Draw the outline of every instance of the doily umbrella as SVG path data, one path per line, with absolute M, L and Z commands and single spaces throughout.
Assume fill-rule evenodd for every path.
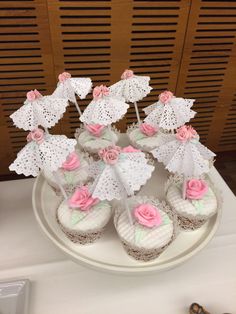
M 14 171 L 18 174 L 22 174 L 26 176 L 30 176 L 31 175 L 35 177 L 39 174 L 40 170 L 48 170 L 54 172 L 58 180 L 57 172 L 58 168 L 60 168 L 65 161 L 67 157 L 70 153 L 74 151 L 76 143 L 76 139 L 69 139 L 63 135 L 51 135 L 46 133 L 41 129 L 35 129 L 28 134 L 27 139 L 28 142 L 18 154 L 16 159 L 9 167 L 10 171 Z M 62 192 L 65 198 L 66 197 L 64 188 Z
M 116 122 L 122 118 L 126 113 L 129 106 L 123 99 L 116 98 L 110 94 L 109 89 L 105 86 L 101 85 L 94 88 L 93 93 L 93 99 L 84 111 L 80 118 L 83 123 L 90 124 L 98 124 L 106 126 Z
M 27 98 L 22 107 L 21 107 L 10 116 L 16 126 L 25 130 L 32 130 L 38 127 L 38 126 L 42 126 L 46 129 L 51 127 L 55 125 L 62 117 L 65 111 L 68 104 L 67 100 L 62 98 L 55 98 L 51 96 L 42 96 L 37 90 L 33 90 L 27 93 Z
M 92 86 L 92 82 L 90 78 L 72 78 L 70 73 L 66 72 L 64 72 L 58 76 L 59 81 L 56 89 L 52 95 L 53 97 L 57 97 L 64 98 L 75 104 L 75 105 L 80 116 L 82 114 L 81 110 L 78 104 L 76 99 L 76 95 L 78 95 L 80 99 L 84 99 L 91 90 Z
M 144 185 L 151 176 L 155 166 L 149 165 L 144 153 L 138 151 L 136 152 L 123 152 L 119 146 L 111 146 L 100 151 L 99 153 L 101 160 L 93 163 L 90 168 L 90 175 L 95 179 L 92 188 L 93 197 L 97 197 L 101 200 L 106 200 L 110 201 L 114 199 L 119 200 L 123 199 L 125 202 L 125 206 L 127 207 L 127 196 L 133 196 L 134 192 L 139 190 L 142 185 Z M 130 215 L 130 212 L 126 207 L 131 223 L 132 219 Z
M 158 126 L 161 128 L 168 130 L 173 130 L 183 125 L 195 116 L 196 112 L 191 109 L 195 100 L 193 99 L 187 99 L 175 97 L 170 91 L 165 91 L 159 95 L 159 101 L 143 109 L 147 116 L 143 121 L 154 126 Z
M 156 159 L 160 162 L 163 162 L 167 169 L 171 172 L 179 174 L 184 176 L 186 182 L 186 178 L 198 178 L 203 174 L 208 173 L 210 169 L 210 165 L 209 160 L 214 158 L 215 154 L 199 142 L 199 137 L 196 131 L 190 126 L 185 126 L 185 125 L 176 130 L 175 138 L 168 141 L 157 149 L 152 150 L 151 152 Z
M 139 125 L 141 121 L 137 104 L 137 102 L 141 100 L 149 94 L 152 89 L 153 88 L 149 86 L 150 77 L 146 76 L 140 76 L 134 75 L 133 71 L 131 70 L 125 70 L 121 77 L 121 80 L 109 87 L 111 94 L 115 96 L 120 98 L 124 98 L 126 102 L 130 102 L 134 104 L 137 118 Z

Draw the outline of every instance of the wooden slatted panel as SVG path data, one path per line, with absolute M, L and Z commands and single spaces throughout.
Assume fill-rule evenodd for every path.
M 195 119 L 191 123 L 199 132 L 201 139 L 207 146 L 216 151 L 233 149 L 233 142 L 223 143 L 221 135 L 224 130 L 229 120 L 231 102 L 235 93 L 236 86 L 233 81 L 236 74 L 236 53 L 235 49 L 236 41 L 236 1 L 196 0 L 192 2 L 182 58 L 181 67 L 178 78 L 177 94 L 184 97 L 195 98 L 196 102 L 194 108 L 198 113 Z
M 114 0 L 100 1 L 83 1 L 61 0 L 57 1 L 49 0 L 49 6 L 50 22 L 53 41 L 56 73 L 66 70 L 77 76 L 91 76 L 95 84 L 111 84 L 119 80 L 123 70 L 130 67 L 139 75 L 151 75 L 153 90 L 146 100 L 139 103 L 140 108 L 144 107 L 157 99 L 158 92 L 167 88 L 175 90 L 181 55 L 190 2 L 185 0 L 169 1 L 141 1 L 137 0 L 129 1 Z M 68 112 L 63 121 L 63 130 L 68 134 L 73 135 L 75 128 L 79 126 L 78 116 L 74 107 L 70 107 Z M 134 108 L 132 106 L 127 116 L 120 125 L 122 129 L 126 127 L 125 123 L 131 123 L 136 120 Z M 89 97 L 81 102 L 82 106 L 88 105 Z
M 1 28 L 0 33 L 0 66 L 1 104 L 0 108 L 1 154 L 0 174 L 7 173 L 7 167 L 25 141 L 25 133 L 14 128 L 8 116 L 21 105 L 28 89 L 37 88 L 46 95 L 54 89 L 58 74 L 65 70 L 70 72 L 75 76 L 90 76 L 95 85 L 103 83 L 109 85 L 120 79 L 120 75 L 125 68 L 132 68 L 137 75 L 151 75 L 152 93 L 138 105 L 142 108 L 157 100 L 157 95 L 166 88 L 174 91 L 177 95 L 197 99 L 195 109 L 199 112 L 193 124 L 198 130 L 203 141 L 214 150 L 231 150 L 235 147 L 234 136 L 235 84 L 233 79 L 236 74 L 236 1 L 202 0 L 150 0 L 134 0 L 130 1 L 118 0 L 34 0 L 14 1 L 0 1 Z M 72 105 L 61 122 L 61 132 L 73 137 L 74 130 L 79 124 L 78 114 Z M 127 116 L 120 124 L 121 128 L 137 119 L 132 106 Z M 81 102 L 83 109 L 91 99 L 91 96 Z
M 220 142 L 219 142 L 221 147 L 226 147 L 227 150 L 234 150 L 236 146 L 236 92 L 229 107 L 228 113 L 226 119 L 224 127 L 222 134 L 220 138 Z
M 190 5 L 190 1 L 183 0 L 173 1 L 157 1 L 133 0 L 132 23 L 132 27 L 130 53 L 130 66 L 137 75 L 149 75 L 151 79 L 152 92 L 143 100 L 139 102 L 141 117 L 144 118 L 144 114 L 141 109 L 156 101 L 159 93 L 165 89 L 169 89 L 175 92 L 177 78 L 183 45 L 185 32 Z M 127 122 L 131 123 L 136 120 L 135 112 L 133 106 L 129 110 L 127 117 Z
M 47 6 L 45 0 L 35 0 L 19 1 L 15 1 L 0 1 L 0 97 L 1 101 L 0 112 L 0 130 L 1 134 L 0 157 L 0 171 L 1 175 L 6 175 L 9 173 L 8 168 L 9 164 L 13 161 L 17 153 L 25 144 L 26 132 L 17 129 L 13 125 L 9 115 L 21 106 L 25 98 L 26 91 L 36 88 L 44 94 L 51 91 L 55 82 L 53 72 L 53 66 L 50 39 L 50 35 L 48 31 L 48 25 Z
M 58 0 L 60 1 L 48 0 L 50 21 L 56 77 L 60 72 L 67 71 L 76 77 L 91 77 L 94 85 L 101 84 L 109 84 L 110 81 L 111 69 L 110 61 L 111 57 L 111 0 L 101 1 L 88 1 Z M 79 125 L 78 113 L 72 104 L 63 118 L 61 123 L 63 132 L 69 136 L 73 136 L 75 130 Z M 84 100 L 79 102 L 82 109 L 91 101 L 91 95 Z

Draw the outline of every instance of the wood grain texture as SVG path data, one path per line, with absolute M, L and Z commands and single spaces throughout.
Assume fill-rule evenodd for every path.
M 26 132 L 16 129 L 8 116 L 22 105 L 27 91 L 36 88 L 44 94 L 50 94 L 56 86 L 58 74 L 63 71 L 68 71 L 74 76 L 91 77 L 95 86 L 101 84 L 109 85 L 120 79 L 123 69 L 130 68 L 138 75 L 150 75 L 153 91 L 143 100 L 138 103 L 142 119 L 144 117 L 143 108 L 156 101 L 159 93 L 166 89 L 170 89 L 178 96 L 196 99 L 195 109 L 199 112 L 192 122 L 200 134 L 202 142 L 215 151 L 236 150 L 236 86 L 234 80 L 236 69 L 236 1 L 198 0 L 178 0 L 174 1 L 156 0 L 151 1 L 143 0 L 91 0 L 40 0 L 16 1 L 0 1 L 0 129 L 1 133 L 0 158 L 0 174 L 6 177 L 9 173 L 8 166 L 25 142 Z M 72 104 L 63 118 L 52 131 L 72 136 L 79 125 L 79 118 L 75 108 Z M 124 131 L 126 126 L 136 121 L 135 111 L 132 104 L 126 117 L 116 125 Z M 83 109 L 91 99 L 91 94 L 84 100 L 78 100 Z
M 214 151 L 220 151 L 236 149 L 235 129 L 236 117 L 234 116 L 235 104 L 235 90 L 236 86 L 233 79 L 236 74 L 236 6 L 236 2 L 225 2 L 202 0 L 192 1 L 183 51 L 183 56 L 181 62 L 181 66 L 177 82 L 177 86 L 176 93 L 181 96 L 197 99 L 194 108 L 198 113 L 191 124 L 197 129 L 201 137 L 201 141 Z
M 47 12 L 47 4 L 45 0 L 36 0 L 32 1 L 0 1 L 0 22 L 1 26 L 0 37 L 0 97 L 1 101 L 0 112 L 0 130 L 1 134 L 0 157 L 0 174 L 4 175 L 9 173 L 8 168 L 9 164 L 15 159 L 16 154 L 25 143 L 26 132 L 19 130 L 14 127 L 9 115 L 21 106 L 24 100 L 27 91 L 36 88 L 41 92 L 46 94 L 52 91 L 55 85 L 53 61 L 53 55 L 51 49 L 51 41 L 48 29 L 49 22 Z

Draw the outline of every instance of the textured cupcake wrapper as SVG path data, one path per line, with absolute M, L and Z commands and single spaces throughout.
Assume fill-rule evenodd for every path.
M 87 182 L 83 182 L 73 185 L 64 185 L 63 187 L 65 191 L 68 196 L 72 195 L 78 187 L 89 184 L 92 181 L 88 179 L 88 180 L 85 181 Z M 48 181 L 46 179 L 47 183 L 57 196 L 62 196 L 62 194 L 60 188 L 52 184 Z
M 177 237 L 178 233 L 178 223 L 177 219 L 178 219 L 177 215 L 172 210 L 164 201 L 160 202 L 154 197 L 150 196 L 146 197 L 147 196 L 135 196 L 135 199 L 139 202 L 143 202 L 148 201 L 154 205 L 155 206 L 160 207 L 160 209 L 166 213 L 171 219 L 173 223 L 173 234 L 169 242 L 167 243 L 163 246 L 158 248 L 148 249 L 138 247 L 129 243 L 122 238 L 118 232 L 117 232 L 123 246 L 128 255 L 137 260 L 147 262 L 155 259 L 158 258 L 161 253 L 166 250 L 166 249 L 174 240 Z M 116 211 L 114 217 L 114 221 L 115 229 L 117 224 L 118 218 L 121 212 L 120 207 L 120 203 L 119 201 L 116 205 L 115 203 Z
M 75 190 L 78 185 L 67 185 L 62 187 L 64 188 L 66 193 L 68 194 L 66 195 L 70 195 L 73 194 Z M 51 184 L 48 180 L 47 183 L 55 193 L 57 196 L 61 196 L 62 194 L 60 188 L 55 186 L 56 185 Z
M 210 218 L 217 214 L 217 212 L 222 205 L 223 202 L 222 193 L 213 183 L 208 175 L 203 175 L 202 174 L 201 179 L 206 179 L 215 196 L 217 200 L 217 208 L 216 212 L 209 215 L 196 215 L 196 216 L 178 213 L 169 203 L 167 199 L 166 200 L 167 203 L 175 214 L 177 215 L 177 219 L 178 223 L 180 229 L 185 230 L 189 230 L 189 231 L 198 229 L 199 228 L 205 224 Z M 171 184 L 178 184 L 182 182 L 183 182 L 183 176 L 176 174 L 170 176 L 165 186 L 165 191 L 166 193 Z
M 83 245 L 89 244 L 94 242 L 100 238 L 105 229 L 105 227 L 89 232 L 82 232 L 71 230 L 67 228 L 61 224 L 58 218 L 58 216 L 56 213 L 56 220 L 59 226 L 68 239 L 74 243 L 77 243 Z
M 178 215 L 178 219 L 177 217 L 179 227 L 183 230 L 189 231 L 198 229 L 204 225 L 207 221 L 209 219 L 191 219 L 181 216 Z
M 159 257 L 164 250 L 172 243 L 175 237 L 174 233 L 170 241 L 164 246 L 160 248 L 154 249 L 142 249 L 135 246 L 133 246 L 129 243 L 125 242 L 122 238 L 121 241 L 122 243 L 124 248 L 128 255 L 134 258 L 135 260 L 142 261 L 146 262 L 151 261 Z

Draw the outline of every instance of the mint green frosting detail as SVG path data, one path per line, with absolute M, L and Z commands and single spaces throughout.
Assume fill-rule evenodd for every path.
M 143 227 L 140 225 L 138 223 L 135 229 L 135 242 L 138 243 L 146 236 L 148 230 L 146 230 L 148 229 Z
M 110 141 L 112 140 L 112 135 L 111 137 L 110 131 L 109 133 L 107 129 L 101 137 L 101 139 L 107 140 Z
M 194 207 L 195 207 L 199 214 L 200 214 L 204 207 L 204 202 L 201 200 L 192 200 L 192 203 Z
M 147 136 L 142 133 L 143 132 L 138 131 L 136 132 L 135 133 L 135 140 L 141 140 L 147 138 Z
M 65 171 L 64 173 L 64 177 L 67 184 L 73 184 L 75 176 L 76 175 L 72 172 L 74 171 Z
M 162 224 L 160 225 L 166 225 L 170 224 L 171 221 L 167 215 L 166 215 L 162 221 Z
M 209 198 L 213 195 L 212 191 L 208 189 L 208 192 L 204 195 L 203 199 L 197 200 L 193 200 L 191 201 L 193 206 L 195 207 L 199 214 L 201 214 L 203 209 L 204 209 L 204 203 L 205 203 L 204 199 L 208 199 Z
M 148 228 L 141 225 L 137 223 L 136 225 L 135 232 L 135 243 L 139 244 L 142 239 L 152 230 L 152 228 Z M 167 215 L 162 219 L 162 223 L 158 226 L 154 227 L 155 228 L 161 227 L 161 226 L 170 224 L 171 222 L 171 221 Z
M 71 221 L 72 225 L 75 225 L 80 221 L 86 216 L 86 213 L 80 212 L 82 211 L 74 210 L 73 211 L 71 215 Z

